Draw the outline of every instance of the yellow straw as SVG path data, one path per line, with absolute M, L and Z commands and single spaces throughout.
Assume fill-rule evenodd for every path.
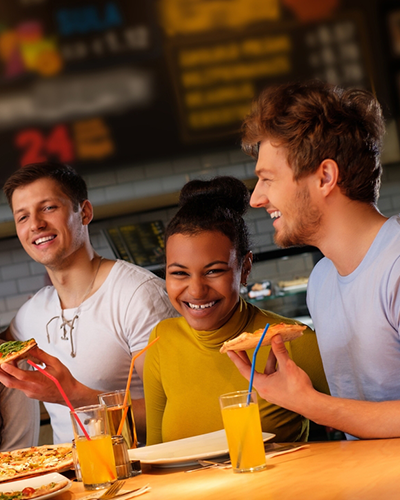
M 135 360 L 145 351 L 155 343 L 159 338 L 160 337 L 156 337 L 156 338 L 134 356 L 133 357 L 131 361 L 130 371 L 129 374 L 124 398 L 123 407 L 125 408 L 121 420 L 117 433 L 118 436 L 122 433 L 122 429 L 127 415 L 128 409 L 127 403 L 128 401 L 128 396 L 131 383 L 131 380 L 133 372 Z

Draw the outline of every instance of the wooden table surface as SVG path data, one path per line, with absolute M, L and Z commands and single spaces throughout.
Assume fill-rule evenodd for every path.
M 148 483 L 152 489 L 138 498 L 164 500 L 212 499 L 225 500 L 233 499 L 254 500 L 320 500 L 324 499 L 357 500 L 383 500 L 400 499 L 400 439 L 355 441 L 336 441 L 316 443 L 309 443 L 308 447 L 297 451 L 268 459 L 266 470 L 254 473 L 239 474 L 233 473 L 231 469 L 207 469 L 187 474 L 184 468 L 155 468 L 144 465 L 142 474 L 127 481 L 123 489 L 140 487 Z M 74 482 L 70 490 L 57 496 L 55 500 L 76 500 L 92 492 L 84 489 L 81 483 Z

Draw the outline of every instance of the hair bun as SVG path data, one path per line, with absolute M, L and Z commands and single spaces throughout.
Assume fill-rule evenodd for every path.
M 217 205 L 228 208 L 242 215 L 246 212 L 249 205 L 250 193 L 246 186 L 242 181 L 230 176 L 219 176 L 207 181 L 203 180 L 193 180 L 184 185 L 180 193 L 179 202 L 180 207 L 190 202 L 201 202 L 205 204 L 210 204 Z

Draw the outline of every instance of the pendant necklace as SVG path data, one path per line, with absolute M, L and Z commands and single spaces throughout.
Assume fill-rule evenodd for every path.
M 72 319 L 66 319 L 64 315 L 64 311 L 65 310 L 61 309 L 61 318 L 62 322 L 59 328 L 64 330 L 61 336 L 61 340 L 71 341 L 71 356 L 73 359 L 76 355 L 75 349 L 73 341 L 73 331 L 75 327 L 75 321 L 79 318 L 80 312 L 81 307 L 83 303 L 87 298 L 92 290 L 100 268 L 103 258 L 104 257 L 100 256 L 99 262 L 95 273 L 93 279 L 90 284 L 81 301 L 77 308 L 75 313 Z M 51 322 L 60 316 L 55 316 L 47 323 L 46 328 L 48 343 L 50 343 L 50 336 L 48 331 L 48 327 Z M 69 328 L 69 338 L 68 336 L 67 325 Z

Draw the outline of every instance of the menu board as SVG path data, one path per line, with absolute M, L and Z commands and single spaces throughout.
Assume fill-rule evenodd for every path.
M 145 267 L 159 266 L 164 263 L 164 226 L 162 221 L 154 221 L 147 223 L 129 224 L 111 228 L 106 230 L 106 236 L 112 247 L 116 256 L 119 258 L 136 264 Z
M 396 0 L 388 0 L 380 4 L 380 15 L 382 31 L 384 33 L 385 49 L 389 77 L 388 79 L 393 97 L 393 110 L 397 116 L 399 121 L 399 131 L 400 129 L 400 3 Z
M 0 3 L 0 145 L 2 155 L 1 182 L 16 169 L 29 163 L 51 159 L 69 163 L 83 174 L 112 168 L 225 148 L 238 146 L 240 125 L 255 95 L 266 85 L 290 80 L 317 77 L 342 85 L 372 88 L 374 77 L 371 46 L 361 0 L 328 0 L 321 2 L 309 0 L 124 0 L 16 0 Z

